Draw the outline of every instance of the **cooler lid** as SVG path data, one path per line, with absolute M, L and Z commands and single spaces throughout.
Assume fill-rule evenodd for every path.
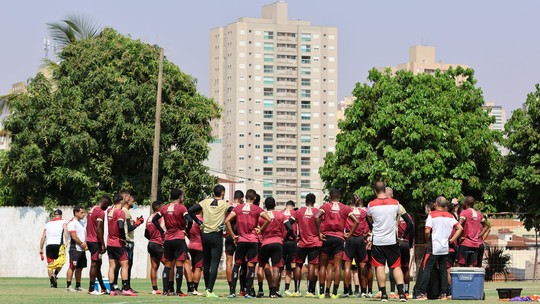
M 485 273 L 485 269 L 480 267 L 451 267 L 450 270 L 451 274 L 453 272 L 469 272 L 480 273 L 484 274 Z

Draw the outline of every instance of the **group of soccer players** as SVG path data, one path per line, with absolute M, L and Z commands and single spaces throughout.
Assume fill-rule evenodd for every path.
M 354 194 L 348 205 L 342 203 L 340 190 L 334 189 L 329 192 L 330 201 L 316 208 L 316 195 L 308 194 L 305 199 L 305 207 L 297 208 L 292 201 L 287 202 L 285 210 L 277 212 L 275 199 L 269 196 L 262 201 L 256 190 L 236 191 L 232 202 L 224 201 L 225 189 L 221 184 L 214 187 L 214 197 L 200 202 L 189 209 L 183 204 L 184 194 L 180 189 L 173 189 L 170 196 L 171 202 L 165 205 L 158 201 L 152 202 L 152 213 L 146 222 L 145 236 L 148 240 L 148 250 L 151 260 L 151 275 L 152 293 L 171 296 L 204 295 L 209 298 L 218 297 L 213 291 L 224 246 L 226 257 L 226 275 L 229 286 L 229 298 L 240 296 L 247 298 L 264 296 L 264 282 L 266 278 L 270 298 L 282 297 L 279 291 L 283 275 L 285 275 L 285 296 L 298 297 L 302 295 L 301 282 L 306 273 L 307 287 L 303 292 L 304 297 L 316 297 L 317 281 L 319 287 L 318 298 L 333 298 L 353 296 L 371 297 L 374 268 L 381 301 L 387 301 L 385 266 L 389 266 L 392 291 L 390 295 L 406 303 L 408 297 L 410 250 L 413 246 L 415 230 L 412 218 L 393 196 L 392 191 L 381 181 L 373 186 L 377 197 L 365 207 L 361 198 Z M 134 220 L 129 214 L 129 207 L 133 202 L 133 196 L 127 192 L 115 194 L 112 201 L 106 195 L 89 211 L 85 231 L 76 224 L 74 231 L 69 230 L 72 247 L 70 251 L 70 270 L 75 270 L 77 286 L 80 290 L 80 269 L 86 267 L 85 254 L 71 254 L 72 250 L 79 251 L 90 250 L 91 259 L 89 293 L 95 295 L 103 293 L 94 289 L 94 280 L 98 278 L 102 292 L 107 290 L 101 279 L 101 257 L 107 251 L 109 260 L 110 295 L 137 296 L 130 284 L 130 267 L 132 263 L 133 247 L 127 234 L 143 223 L 142 218 Z M 428 217 L 425 236 L 431 239 L 422 264 L 426 271 L 418 284 L 418 299 L 427 299 L 426 292 L 430 272 L 437 262 L 452 265 L 454 259 L 453 252 L 458 252 L 459 265 L 478 266 L 479 238 L 486 234 L 485 221 L 479 212 L 473 209 L 474 199 L 467 197 L 460 215 L 440 196 L 429 211 L 434 210 Z M 76 207 L 72 221 L 80 221 L 84 216 L 84 209 Z M 157 287 L 157 269 L 164 264 L 162 275 L 162 291 Z M 441 270 L 442 298 L 446 299 L 448 280 L 443 280 Z M 205 293 L 198 292 L 200 278 L 204 277 Z M 115 275 L 120 269 L 121 291 L 116 285 Z M 104 238 L 105 214 L 108 222 L 108 238 Z M 181 292 L 184 275 L 187 282 L 187 293 Z M 344 294 L 337 294 L 343 276 Z M 463 242 L 458 245 L 457 241 L 464 227 Z M 255 277 L 258 282 L 258 293 L 254 287 Z

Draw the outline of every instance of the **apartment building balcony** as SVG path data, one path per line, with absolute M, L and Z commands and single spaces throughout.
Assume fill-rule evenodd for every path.
M 286 36 L 276 36 L 276 40 L 282 42 L 297 42 L 297 38 L 296 37 Z
M 276 127 L 276 130 L 282 132 L 292 132 L 296 133 L 297 129 L 298 128 L 290 127 Z
M 286 115 L 277 115 L 276 118 L 279 121 L 284 121 L 297 122 L 297 118 L 296 116 Z
M 293 98 L 294 96 L 294 98 L 298 96 L 298 94 L 296 93 L 280 92 L 276 93 L 276 96 L 279 97 L 289 97 Z
M 274 61 L 278 64 L 293 65 L 297 65 L 297 60 L 291 59 L 279 58 Z
M 275 70 L 275 74 L 278 76 L 297 76 L 297 71 L 293 70 Z
M 297 105 L 293 104 L 286 104 L 280 103 L 282 104 L 277 104 L 277 107 L 280 109 L 297 109 Z
M 277 172 L 273 175 L 275 176 L 282 177 L 288 177 L 295 178 L 297 177 L 297 173 L 295 172 Z
M 297 151 L 293 149 L 276 149 L 276 154 L 279 155 L 296 155 L 297 153 Z
M 277 143 L 284 143 L 293 144 L 297 144 L 297 138 L 277 138 L 275 139 Z
M 276 48 L 278 53 L 297 54 L 297 48 L 281 47 L 277 47 L 279 48 Z
M 297 88 L 297 83 L 295 82 L 282 81 L 278 81 L 277 83 L 276 81 L 277 86 L 281 87 L 292 88 Z
M 275 164 L 280 166 L 289 167 L 295 167 L 297 166 L 297 162 L 293 161 L 279 160 L 280 161 L 275 161 Z M 296 185 L 295 183 L 294 185 Z

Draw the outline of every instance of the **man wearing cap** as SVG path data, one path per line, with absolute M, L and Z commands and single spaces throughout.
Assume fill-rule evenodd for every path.
M 46 244 L 46 255 L 48 266 L 48 273 L 50 280 L 50 284 L 51 288 L 57 288 L 57 276 L 64 263 L 55 263 L 61 254 L 60 253 L 61 246 L 67 243 L 68 239 L 67 222 L 62 219 L 62 212 L 60 209 L 56 209 L 53 214 L 53 218 L 47 223 L 43 232 L 40 243 L 40 254 L 43 260 L 43 248 Z

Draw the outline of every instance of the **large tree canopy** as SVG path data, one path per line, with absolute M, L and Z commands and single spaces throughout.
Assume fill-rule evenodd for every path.
M 509 153 L 505 158 L 504 174 L 503 175 L 502 188 L 506 195 L 506 201 L 515 211 L 525 213 L 522 217 L 524 218 L 526 227 L 529 228 L 535 226 L 540 229 L 540 200 L 538 199 L 540 191 L 540 85 L 536 84 L 536 92 L 528 94 L 526 102 L 526 110 L 519 109 L 515 110 L 505 126 L 505 132 L 507 136 L 505 146 L 509 149 Z
M 357 84 L 353 94 L 356 100 L 345 112 L 345 119 L 339 123 L 340 131 L 336 140 L 336 149 L 334 153 L 328 153 L 320 173 L 328 189 L 335 187 L 346 193 L 355 192 L 366 198 L 374 196 L 370 186 L 377 180 L 382 180 L 392 187 L 397 198 L 414 209 L 442 194 L 448 197 L 472 195 L 478 200 L 491 202 L 493 198 L 489 191 L 492 166 L 500 156 L 495 144 L 500 138 L 500 133 L 488 129 L 492 119 L 482 107 L 484 102 L 480 88 L 476 87 L 473 70 L 459 67 L 443 73 L 413 75 L 410 71 L 400 71 L 392 76 L 389 71 L 382 73 L 374 69 L 370 71 L 368 79 L 372 84 Z
M 48 202 L 64 204 L 89 203 L 90 199 L 102 193 L 110 193 L 124 188 L 133 189 L 138 196 L 146 199 L 150 191 L 159 52 L 159 48 L 121 35 L 112 29 L 105 29 L 97 37 L 72 41 L 59 54 L 61 61 L 51 81 L 40 74 L 29 81 L 28 93 L 15 97 L 10 104 L 12 114 L 6 122 L 6 128 L 12 133 L 13 141 L 6 159 L 0 163 L 3 174 L 1 184 L 9 189 L 7 203 L 14 205 L 38 205 Z M 185 190 L 188 199 L 197 200 L 208 194 L 215 181 L 202 164 L 208 155 L 211 136 L 210 120 L 219 117 L 219 106 L 212 100 L 197 93 L 195 80 L 169 61 L 164 60 L 163 81 L 160 154 L 160 198 L 166 200 L 172 187 L 177 186 Z

